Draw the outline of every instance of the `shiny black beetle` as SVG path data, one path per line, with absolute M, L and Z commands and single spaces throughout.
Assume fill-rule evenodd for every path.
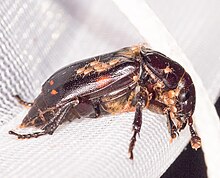
M 118 51 L 106 54 L 74 63 L 61 69 L 54 74 L 43 84 L 41 93 L 32 103 L 24 102 L 17 94 L 16 97 L 20 103 L 31 108 L 29 112 L 22 122 L 20 127 L 26 127 L 33 126 L 41 128 L 43 132 L 39 132 L 28 134 L 19 134 L 13 131 L 9 131 L 9 134 L 13 134 L 22 139 L 41 136 L 47 134 L 53 134 L 57 127 L 66 121 L 70 121 L 76 118 L 88 117 L 95 118 L 104 115 L 135 111 L 135 116 L 133 126 L 133 135 L 129 147 L 129 157 L 133 160 L 133 150 L 136 140 L 136 135 L 140 133 L 142 122 L 142 109 L 146 108 L 150 110 L 167 116 L 168 129 L 173 139 L 188 123 L 191 135 L 191 144 L 193 149 L 198 149 L 201 144 L 201 140 L 197 135 L 193 128 L 193 121 L 192 117 L 195 106 L 195 88 L 190 76 L 182 66 L 159 52 L 150 49 L 142 45 L 135 46 L 124 48 Z

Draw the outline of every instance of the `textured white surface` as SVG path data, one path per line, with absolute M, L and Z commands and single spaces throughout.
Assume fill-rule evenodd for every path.
M 13 94 L 21 94 L 24 99 L 31 100 L 39 93 L 41 84 L 57 69 L 69 63 L 80 59 L 115 50 L 145 41 L 144 37 L 154 47 L 186 66 L 190 64 L 176 45 L 170 47 L 167 43 L 174 43 L 172 39 L 157 20 L 149 8 L 145 9 L 148 16 L 142 23 L 145 29 L 150 35 L 148 40 L 140 31 L 140 27 L 130 23 L 127 19 L 111 1 L 98 0 L 94 2 L 88 1 L 52 1 L 47 0 L 39 1 L 30 0 L 26 1 L 4 1 L 0 6 L 0 15 L 1 19 L 0 34 L 0 67 L 1 71 L 0 114 L 1 125 L 0 130 L 0 177 L 101 177 L 159 177 L 177 157 L 188 142 L 189 138 L 188 129 L 184 130 L 178 138 L 170 145 L 169 140 L 169 135 L 167 131 L 165 118 L 144 110 L 144 119 L 140 138 L 137 142 L 134 152 L 135 159 L 132 163 L 128 158 L 127 153 L 131 132 L 131 125 L 133 121 L 134 113 L 125 114 L 97 119 L 87 119 L 65 124 L 56 131 L 53 136 L 45 136 L 37 139 L 19 140 L 11 136 L 7 132 L 21 122 L 25 111 L 14 101 Z M 209 101 L 205 104 L 200 94 L 198 108 L 205 106 L 211 109 L 208 115 L 205 109 L 203 113 L 197 112 L 197 124 L 205 117 L 211 117 L 214 122 L 216 117 Z M 159 43 L 158 41 L 157 24 L 161 27 Z M 196 75 L 190 66 L 188 71 L 197 79 Z M 203 139 L 207 136 L 201 132 L 202 128 L 197 127 Z M 203 92 L 202 86 L 198 79 L 198 90 Z M 219 133 L 213 133 L 215 137 Z M 151 24 L 156 26 L 152 26 L 146 27 Z M 140 11 L 136 9 L 134 12 Z

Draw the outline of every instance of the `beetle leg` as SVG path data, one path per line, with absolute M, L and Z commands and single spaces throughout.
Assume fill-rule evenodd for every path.
M 184 129 L 187 123 L 187 121 L 185 121 L 182 123 L 182 127 L 180 129 L 179 127 L 179 132 Z
M 43 132 L 37 132 L 29 134 L 20 134 L 13 131 L 9 131 L 9 134 L 14 135 L 18 137 L 18 139 L 25 139 L 32 138 L 36 138 L 42 135 L 45 135 L 47 133 Z
M 128 151 L 130 160 L 131 159 L 133 159 L 133 150 L 135 145 L 136 139 L 136 137 L 137 133 L 140 137 L 140 133 L 142 122 L 142 110 L 144 107 L 146 103 L 145 98 L 140 95 L 139 95 L 137 94 L 140 94 L 141 93 L 136 94 L 138 95 L 137 97 L 137 102 L 136 107 L 135 116 L 133 124 L 133 130 L 134 132 L 129 145 L 129 149 Z
M 62 124 L 67 121 L 70 122 L 71 122 L 75 119 L 80 119 L 80 117 L 78 113 L 77 113 L 75 108 L 73 106 L 69 111 L 67 115 L 66 114 L 65 119 L 63 119 L 62 123 L 60 124 Z
M 101 112 L 100 109 L 100 104 L 98 103 L 94 105 L 95 115 L 96 119 L 97 118 L 99 117 Z
M 178 134 L 177 129 L 175 125 L 170 116 L 170 112 L 168 112 L 167 115 L 167 120 L 168 130 L 171 136 L 171 140 L 170 140 L 172 143 L 172 139 L 176 138 L 176 134 Z
M 153 109 L 153 111 L 157 113 L 161 113 L 161 112 L 167 116 L 167 124 L 168 130 L 171 136 L 171 141 L 172 143 L 172 139 L 176 138 L 176 136 L 178 133 L 177 128 L 174 123 L 171 117 L 171 114 L 169 110 L 165 104 L 155 100 L 151 100 L 150 103 L 151 105 L 149 106 L 154 106 Z
M 21 139 L 34 138 L 32 137 L 36 138 L 40 136 L 48 134 L 52 135 L 53 133 L 57 128 L 63 121 L 64 120 L 66 115 L 71 108 L 73 106 L 70 104 L 66 106 L 65 106 L 58 111 L 56 115 L 53 119 L 42 128 L 43 131 L 41 132 L 37 132 L 29 134 L 19 134 L 13 131 L 9 131 L 9 135 L 10 134 L 14 135 L 18 137 L 18 139 Z
M 135 145 L 136 139 L 136 135 L 140 133 L 141 126 L 142 122 L 142 115 L 141 106 L 139 105 L 137 106 L 136 107 L 135 118 L 133 124 L 133 130 L 134 132 L 130 142 L 128 153 L 129 153 L 129 158 L 132 159 L 133 159 L 133 150 Z
M 33 106 L 33 104 L 34 103 L 25 101 L 22 99 L 21 98 L 19 95 L 15 95 L 12 97 L 15 97 L 22 106 L 27 107 L 28 107 L 28 108 Z
M 201 147 L 201 139 L 197 134 L 193 128 L 193 120 L 191 116 L 188 120 L 188 123 L 191 135 L 191 144 L 192 148 L 196 150 Z
M 56 115 L 54 119 L 53 119 L 47 124 L 42 128 L 46 133 L 47 134 L 48 134 L 52 135 L 55 130 L 56 130 L 59 125 L 61 125 L 66 118 L 65 117 L 70 109 L 71 109 L 72 105 L 68 105 L 66 106 L 60 110 L 60 111 L 57 116 L 56 118 Z

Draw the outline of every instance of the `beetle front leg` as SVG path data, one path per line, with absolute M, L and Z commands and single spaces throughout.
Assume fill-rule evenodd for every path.
M 146 104 L 146 98 L 142 97 L 144 96 L 139 95 L 138 94 L 137 99 L 138 100 L 136 106 L 135 116 L 133 124 L 133 130 L 132 128 L 133 132 L 134 132 L 129 145 L 129 151 L 128 149 L 129 158 L 132 159 L 133 159 L 133 151 L 136 141 L 136 135 L 138 134 L 140 137 L 140 133 L 142 122 L 142 110 Z
M 188 120 L 188 123 L 191 135 L 191 144 L 192 148 L 196 150 L 201 147 L 201 139 L 197 134 L 193 128 L 193 120 L 191 116 Z

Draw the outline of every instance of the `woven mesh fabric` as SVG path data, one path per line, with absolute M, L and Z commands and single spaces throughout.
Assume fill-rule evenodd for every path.
M 177 157 L 189 141 L 189 134 L 188 129 L 184 130 L 178 138 L 172 144 L 168 143 L 170 138 L 167 130 L 165 117 L 147 111 L 143 112 L 143 124 L 141 132 L 141 138 L 138 138 L 134 153 L 134 162 L 128 159 L 127 151 L 130 139 L 132 135 L 131 127 L 135 113 L 127 113 L 120 115 L 104 117 L 97 119 L 84 119 L 65 124 L 58 128 L 53 136 L 46 136 L 35 139 L 21 141 L 12 136 L 8 135 L 8 130 L 16 127 L 28 111 L 17 104 L 12 95 L 19 94 L 26 100 L 32 101 L 40 91 L 41 85 L 51 74 L 61 67 L 78 60 L 119 49 L 123 47 L 143 42 L 143 38 L 128 20 L 111 1 L 97 0 L 94 4 L 88 0 L 82 4 L 78 1 L 48 1 L 21 0 L 16 2 L 12 1 L 2 2 L 0 6 L 0 71 L 1 83 L 0 104 L 0 177 L 101 177 L 159 177 Z

